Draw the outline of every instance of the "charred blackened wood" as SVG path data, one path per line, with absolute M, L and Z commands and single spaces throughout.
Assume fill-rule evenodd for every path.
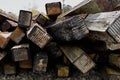
M 12 32 L 11 36 L 10 34 L 10 39 L 16 43 L 17 44 L 22 40 L 25 35 L 24 31 L 18 27 Z
M 50 57 L 57 58 L 59 57 L 62 56 L 63 53 L 59 47 L 59 45 L 58 44 L 54 42 L 50 42 L 46 47 L 47 51 L 48 49 L 48 52 L 52 53 L 50 55 L 52 56 Z
M 35 57 L 34 63 L 33 70 L 34 73 L 45 73 L 47 71 L 48 57 L 46 52 L 42 52 L 38 53 Z
M 48 29 L 53 37 L 58 40 L 67 41 L 79 40 L 86 36 L 89 32 L 84 22 L 84 18 L 83 20 L 80 15 L 76 15 L 78 16 L 74 16 L 70 18 L 60 21 L 59 21 L 52 25 L 48 26 L 49 29 Z
M 47 3 L 46 6 L 47 15 L 50 16 L 58 15 L 57 16 L 60 14 L 61 14 L 62 11 L 61 6 L 61 2 L 54 2 L 52 3 Z
M 37 24 L 36 23 L 33 27 L 32 26 L 30 30 L 28 30 L 27 35 L 28 39 L 29 39 L 34 43 L 41 48 L 43 48 L 51 39 L 51 38 L 47 32 L 47 31 Z
M 22 45 L 18 45 L 11 48 L 12 53 L 13 55 L 14 61 L 24 61 L 29 59 L 29 45 L 28 44 L 24 44 Z
M 18 22 L 18 26 L 20 27 L 27 28 L 31 26 L 32 14 L 32 12 L 23 10 L 20 10 Z
M 88 47 L 97 51 L 101 51 L 112 50 L 116 50 L 120 48 L 119 46 L 120 45 L 116 43 L 114 39 L 110 36 L 109 35 L 108 33 L 104 32 L 94 31 L 90 31 L 90 32 L 87 37 L 87 41 L 85 41 L 89 43 L 89 45 L 86 44 L 88 43 L 83 43 L 87 45 L 85 46 L 89 46 Z M 115 46 L 118 45 L 117 47 Z M 83 44 L 83 46 L 84 46 L 84 45 Z
M 78 47 L 72 46 L 61 46 L 61 48 L 64 53 L 69 60 L 83 73 L 86 73 L 95 66 L 95 64 L 86 54 L 83 50 Z
M 9 20 L 7 20 L 1 25 L 1 29 L 3 32 L 7 31 L 11 32 L 12 31 L 17 27 L 17 23 Z

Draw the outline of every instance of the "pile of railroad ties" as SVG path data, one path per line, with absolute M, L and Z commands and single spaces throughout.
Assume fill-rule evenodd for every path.
M 61 3 L 59 2 L 48 3 L 44 6 L 46 6 L 47 16 L 40 14 L 36 16 L 32 17 L 32 12 L 23 10 L 20 10 L 18 21 L 7 14 L 0 12 L 0 69 L 0 80 L 120 80 L 120 10 L 120 0 L 113 0 L 117 3 L 114 2 L 110 4 L 109 0 L 85 0 L 71 10 L 62 14 Z

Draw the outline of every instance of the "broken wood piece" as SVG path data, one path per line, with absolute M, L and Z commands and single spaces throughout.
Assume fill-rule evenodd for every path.
M 22 29 L 21 30 L 18 26 L 12 33 L 10 36 L 10 39 L 16 43 L 17 44 L 22 40 L 25 35 L 25 34 Z
M 23 44 L 21 45 L 17 45 L 11 48 L 12 53 L 13 55 L 14 61 L 24 61 L 29 59 L 29 45 L 27 44 Z
M 23 10 L 20 10 L 18 22 L 18 26 L 21 27 L 26 28 L 30 27 L 32 19 L 32 12 Z
M 83 50 L 76 46 L 62 46 L 60 47 L 66 56 L 70 61 L 72 63 L 83 73 L 86 73 L 90 70 L 95 66 L 95 64 L 86 54 Z
M 41 48 L 43 48 L 51 39 L 51 38 L 45 29 L 43 29 L 40 25 L 36 24 L 34 26 L 29 29 L 31 30 L 28 30 L 27 35 L 28 39 L 29 39 L 34 43 Z
M 41 53 L 37 53 L 37 54 L 34 59 L 35 59 L 34 62 L 33 68 L 33 72 L 38 73 L 45 73 L 47 71 L 48 57 L 46 52 L 39 52 Z

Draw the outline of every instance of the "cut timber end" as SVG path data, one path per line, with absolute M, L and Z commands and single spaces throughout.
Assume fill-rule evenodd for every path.
M 64 53 L 69 60 L 83 73 L 86 73 L 95 66 L 95 64 L 86 54 L 83 50 L 78 47 L 70 46 L 61 46 L 61 48 Z
M 22 39 L 25 35 L 25 34 L 18 26 L 12 33 L 10 36 L 10 39 L 16 43 L 18 44 Z
M 57 73 L 58 77 L 68 77 L 69 75 L 69 67 L 65 66 L 59 66 L 58 68 L 58 72 Z
M 61 6 L 61 2 L 56 2 L 52 3 L 47 3 L 46 6 L 47 15 L 50 15 L 48 16 L 53 15 L 57 15 L 61 14 L 62 11 Z
M 29 47 L 24 47 L 24 45 L 22 46 L 23 45 L 19 45 L 19 47 L 15 47 L 15 46 L 11 49 L 12 51 L 13 57 L 15 62 L 16 61 L 24 61 L 29 59 Z M 27 45 L 27 44 L 26 43 L 26 45 Z
M 27 33 L 27 35 L 28 39 L 29 39 L 34 43 L 41 48 L 43 48 L 51 39 L 51 37 L 49 35 L 46 31 L 47 30 L 45 30 L 40 26 L 37 24 L 35 24 L 34 27 L 31 28 Z
M 24 27 L 25 28 L 30 27 L 32 19 L 32 12 L 28 11 L 20 10 L 20 12 L 18 22 L 18 26 L 20 27 Z

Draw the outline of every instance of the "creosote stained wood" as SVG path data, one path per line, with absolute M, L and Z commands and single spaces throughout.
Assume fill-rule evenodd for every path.
M 12 33 L 10 36 L 10 39 L 16 43 L 18 44 L 22 39 L 25 35 L 25 34 L 22 29 L 21 30 L 18 26 Z
M 54 2 L 52 3 L 46 3 L 46 7 L 47 15 L 52 16 L 61 14 L 62 11 L 61 6 L 61 2 Z

